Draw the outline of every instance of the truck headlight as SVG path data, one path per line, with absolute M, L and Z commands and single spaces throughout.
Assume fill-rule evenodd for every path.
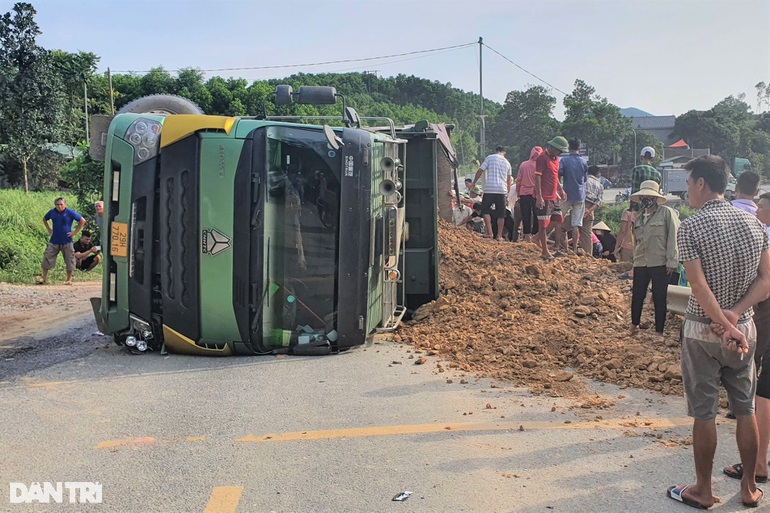
M 132 123 L 129 127 L 126 134 L 126 138 L 134 149 L 134 164 L 137 164 L 157 155 L 158 151 L 159 137 L 162 129 L 162 125 L 155 121 L 143 118 L 139 118 Z

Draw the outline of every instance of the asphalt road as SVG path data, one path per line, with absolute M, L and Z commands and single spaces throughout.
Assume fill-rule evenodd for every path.
M 687 483 L 693 476 L 691 446 L 679 443 L 691 433 L 682 398 L 589 383 L 596 395 L 613 403 L 605 409 L 582 408 L 581 401 L 534 395 L 505 383 L 437 371 L 433 357 L 424 365 L 414 365 L 409 348 L 389 342 L 377 343 L 329 357 L 250 357 L 212 358 L 151 354 L 133 357 L 106 338 L 93 335 L 97 328 L 88 317 L 82 317 L 52 338 L 12 340 L 0 349 L 0 410 L 4 412 L 0 434 L 0 482 L 7 492 L 0 496 L 0 511 L 187 512 L 223 513 L 228 512 L 681 512 L 689 509 L 663 496 L 668 485 Z M 11 504 L 11 483 L 54 482 L 99 482 L 102 486 L 102 504 Z M 737 482 L 722 475 L 718 469 L 736 461 L 733 421 L 720 420 L 714 484 L 723 501 L 714 511 L 741 511 Z M 394 502 L 391 498 L 403 491 L 413 492 L 405 502 Z

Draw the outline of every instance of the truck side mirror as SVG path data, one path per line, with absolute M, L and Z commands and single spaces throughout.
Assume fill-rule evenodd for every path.
M 114 116 L 102 115 L 94 115 L 90 117 L 90 128 L 89 155 L 93 160 L 101 162 L 105 161 L 107 136 L 110 124 Z

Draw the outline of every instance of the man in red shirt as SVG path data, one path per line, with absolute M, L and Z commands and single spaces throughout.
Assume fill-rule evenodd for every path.
M 535 193 L 536 201 L 535 210 L 539 227 L 537 235 L 537 242 L 542 249 L 541 258 L 545 260 L 553 260 L 554 256 L 548 251 L 547 238 L 547 231 L 551 223 L 559 223 L 563 221 L 561 213 L 556 213 L 557 201 L 567 198 L 558 179 L 559 167 L 559 161 L 558 157 L 561 153 L 569 151 L 568 142 L 563 136 L 557 136 L 547 142 L 547 147 L 537 159 L 535 173 Z

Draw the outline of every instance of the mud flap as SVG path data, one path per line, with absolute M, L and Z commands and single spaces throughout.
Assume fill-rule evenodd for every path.
M 100 312 L 101 302 L 101 297 L 91 297 L 90 300 L 94 315 L 95 320 L 98 328 L 101 333 L 108 333 L 108 329 L 107 325 L 102 317 Z

